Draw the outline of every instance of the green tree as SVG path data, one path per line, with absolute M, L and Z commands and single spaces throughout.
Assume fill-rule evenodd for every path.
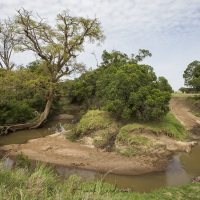
M 64 11 L 63 13 L 57 15 L 56 22 L 55 26 L 49 25 L 45 20 L 40 18 L 34 17 L 32 13 L 26 10 L 22 9 L 18 11 L 18 14 L 15 19 L 15 23 L 17 26 L 17 33 L 20 40 L 20 44 L 17 49 L 23 51 L 29 50 L 36 54 L 42 61 L 42 65 L 45 71 L 48 75 L 49 80 L 49 84 L 47 86 L 46 104 L 44 110 L 36 121 L 30 124 L 16 125 L 12 129 L 16 130 L 26 128 L 36 128 L 41 126 L 46 120 L 49 114 L 50 110 L 52 106 L 53 97 L 55 96 L 57 84 L 62 76 L 67 76 L 74 72 L 80 72 L 84 70 L 84 65 L 81 63 L 77 63 L 76 58 L 80 52 L 83 52 L 84 48 L 84 43 L 87 41 L 93 43 L 96 41 L 100 41 L 101 42 L 104 38 L 103 32 L 100 23 L 96 18 L 92 19 L 80 17 L 76 17 L 70 16 L 68 12 Z
M 103 61 L 99 68 L 86 74 L 75 80 L 72 89 L 71 96 L 74 98 L 84 100 L 86 104 L 89 98 L 90 105 L 87 106 L 91 108 L 95 107 L 102 108 L 111 112 L 117 117 L 130 118 L 135 118 L 143 120 L 151 120 L 159 118 L 164 115 L 169 111 L 169 106 L 168 106 L 172 90 L 172 89 L 167 80 L 163 77 L 157 78 L 151 66 L 137 63 L 143 59 L 142 55 L 138 61 L 137 55 L 130 58 L 126 54 L 116 51 L 109 53 L 105 50 L 102 55 Z M 85 97 L 85 96 L 87 96 L 87 101 Z
M 184 72 L 183 77 L 185 80 L 185 86 L 189 87 L 198 92 L 200 91 L 200 61 L 193 61 L 193 62 L 189 64 Z
M 0 69 L 0 97 L 1 95 L 0 104 L 0 125 L 21 123 L 25 123 L 30 120 L 37 116 L 33 113 L 38 113 L 37 115 L 43 111 L 45 105 L 48 92 L 48 88 L 49 80 L 45 73 L 40 71 L 42 68 L 38 62 L 34 62 L 29 64 L 26 68 L 21 67 L 20 69 L 14 70 L 6 70 Z M 55 105 L 55 100 L 59 100 L 54 98 L 53 104 Z M 56 110 L 59 110 L 59 107 L 57 106 Z M 53 113 L 55 111 L 52 109 Z
M 162 76 L 158 78 L 158 86 L 159 90 L 163 91 L 167 91 L 171 93 L 173 93 L 174 92 L 172 88 L 168 82 L 168 80 L 164 77 Z

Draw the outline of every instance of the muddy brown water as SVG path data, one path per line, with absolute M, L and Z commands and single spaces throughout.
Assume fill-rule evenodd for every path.
M 74 170 L 63 167 L 57 167 L 56 169 L 58 173 L 63 175 L 68 176 L 75 173 L 81 176 L 86 180 L 106 180 L 104 181 L 118 186 L 118 188 L 125 189 L 129 189 L 133 191 L 140 192 L 150 192 L 156 189 L 166 187 L 173 187 L 182 185 L 190 182 L 195 177 L 200 175 L 200 145 L 193 148 L 190 154 L 184 153 L 180 153 L 175 155 L 169 162 L 167 168 L 165 172 L 158 172 L 135 176 L 130 176 L 110 174 L 102 174 L 90 171 L 73 169 Z
M 124 189 L 131 189 L 132 191 L 143 192 L 149 192 L 154 190 L 158 188 L 179 186 L 186 183 L 190 182 L 193 178 L 200 175 L 200 145 L 196 145 L 189 154 L 185 153 L 180 153 L 175 155 L 169 162 L 167 168 L 168 169 L 164 172 L 150 173 L 142 175 L 134 176 L 115 175 L 109 173 L 105 174 L 101 174 L 96 172 L 84 170 L 72 169 L 60 166 L 55 167 L 56 170 L 61 176 L 66 177 L 70 175 L 75 173 L 81 176 L 86 180 L 99 180 L 103 179 L 107 182 L 115 185 L 119 188 Z M 57 121 L 54 121 L 50 123 L 43 128 L 34 130 L 25 130 L 10 134 L 6 136 L 0 136 L 0 146 L 10 144 L 19 144 L 27 142 L 28 140 L 43 137 L 54 133 L 59 132 L 64 130 L 64 124 L 73 122 L 73 120 L 61 120 Z M 8 158 L 3 164 L 9 167 L 13 165 L 13 161 Z

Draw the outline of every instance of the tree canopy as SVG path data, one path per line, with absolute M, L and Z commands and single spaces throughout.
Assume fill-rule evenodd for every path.
M 82 101 L 89 107 L 94 108 L 98 107 L 109 111 L 113 113 L 118 117 L 129 118 L 135 118 L 143 120 L 151 120 L 159 118 L 167 113 L 169 110 L 168 104 L 170 99 L 170 94 L 172 89 L 167 80 L 163 77 L 157 78 L 151 66 L 137 63 L 146 57 L 144 56 L 137 60 L 138 56 L 131 56 L 131 59 L 127 55 L 117 51 L 110 52 L 104 51 L 102 57 L 103 61 L 98 69 L 84 73 L 81 77 L 75 80 L 71 87 L 70 95 L 73 101 Z
M 190 88 L 194 91 L 199 92 L 200 90 L 200 61 L 193 61 L 193 62 L 189 64 L 184 72 L 183 77 L 185 80 L 185 86 L 189 87 Z
M 84 43 L 89 42 L 93 43 L 97 41 L 100 42 L 105 39 L 100 23 L 97 18 L 92 19 L 88 18 L 78 17 L 71 16 L 66 10 L 56 16 L 56 24 L 52 25 L 50 24 L 38 15 L 34 17 L 33 13 L 21 8 L 11 24 L 11 28 L 13 28 L 13 33 L 17 36 L 16 41 L 21 41 L 17 45 L 16 49 L 19 51 L 32 51 L 40 61 L 40 65 L 43 69 L 41 71 L 45 72 L 45 76 L 48 80 L 48 84 L 45 85 L 45 99 L 46 103 L 41 114 L 39 116 L 37 120 L 29 124 L 16 126 L 12 127 L 0 128 L 1 131 L 8 128 L 11 130 L 16 130 L 24 128 L 36 128 L 41 126 L 46 120 L 49 114 L 56 91 L 57 84 L 63 76 L 67 76 L 74 72 L 78 73 L 83 71 L 86 67 L 81 63 L 76 62 L 76 58 L 80 53 L 84 51 Z M 8 53 L 10 56 L 11 50 L 14 48 L 12 44 Z M 1 34 L 3 29 L 1 29 Z
M 0 69 L 0 97 L 1 95 L 0 104 L 0 125 L 23 123 L 25 123 L 39 116 L 39 113 L 43 112 L 46 102 L 48 96 L 49 78 L 43 70 L 43 68 L 39 62 L 31 62 L 26 67 L 22 67 L 18 69 L 14 70 L 6 70 Z M 51 113 L 59 112 L 60 108 L 59 105 L 58 96 L 55 96 L 53 102 L 53 109 L 51 109 Z M 56 110 L 54 108 L 56 104 Z

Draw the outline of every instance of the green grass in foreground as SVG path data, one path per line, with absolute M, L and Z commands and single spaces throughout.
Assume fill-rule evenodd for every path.
M 146 199 L 169 200 L 180 199 L 191 199 L 196 200 L 200 199 L 200 183 L 192 183 L 175 188 L 170 188 L 160 189 L 153 192 L 149 194 L 143 194 L 132 192 L 123 192 L 117 189 L 113 186 L 109 184 L 105 183 L 101 181 L 91 182 L 82 182 L 80 177 L 73 175 L 61 183 L 58 178 L 51 168 L 48 167 L 44 164 L 38 164 L 38 166 L 31 172 L 24 168 L 23 169 L 7 170 L 1 167 L 0 168 L 0 200 L 73 200 L 116 200 L 129 200 L 137 199 L 141 200 Z

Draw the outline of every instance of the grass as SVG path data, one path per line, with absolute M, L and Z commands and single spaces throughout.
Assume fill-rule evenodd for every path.
M 118 152 L 124 155 L 129 156 L 144 155 L 148 155 L 153 154 L 154 150 L 158 148 L 162 149 L 164 147 L 154 142 L 145 136 L 146 132 L 147 133 L 153 134 L 158 136 L 162 134 L 172 137 L 176 139 L 184 141 L 188 133 L 184 126 L 177 120 L 173 114 L 169 113 L 158 121 L 144 122 L 140 122 L 128 124 L 122 127 L 122 122 L 116 121 L 108 112 L 96 110 L 89 110 L 86 115 L 85 114 L 77 125 L 73 125 L 70 132 L 67 133 L 67 138 L 73 141 L 78 139 L 86 135 L 92 138 L 94 146 L 100 148 L 107 148 L 111 150 L 115 149 Z
M 175 188 L 168 188 L 160 189 L 148 194 L 144 193 L 142 194 L 134 192 L 124 192 L 116 187 L 106 183 L 103 181 L 91 181 L 83 182 L 81 178 L 76 175 L 72 175 L 67 179 L 61 182 L 51 168 L 40 162 L 35 169 L 31 171 L 27 171 L 27 169 L 21 168 L 17 168 L 13 170 L 7 170 L 1 167 L 0 168 L 0 175 L 1 179 L 0 186 L 0 200 L 67 200 L 107 200 L 127 200 L 138 199 L 142 200 L 149 199 L 153 199 L 157 200 L 161 199 L 165 200 L 184 199 L 191 199 L 195 200 L 200 199 L 200 183 L 192 183 Z
M 154 131 L 158 133 L 164 132 L 168 135 L 177 139 L 181 140 L 185 140 L 188 134 L 188 131 L 186 129 L 173 114 L 169 112 L 167 115 L 160 119 L 160 121 L 147 122 L 143 124 L 144 127 Z
M 111 128 L 106 128 L 108 129 L 99 130 L 95 132 L 93 137 L 94 141 L 94 146 L 100 148 L 107 147 L 105 146 L 109 145 L 109 142 L 112 138 L 113 137 L 116 135 L 116 131 L 114 130 L 109 129 Z
M 116 138 L 115 147 L 116 145 L 116 151 L 122 154 L 123 155 L 130 157 L 131 156 L 141 155 L 145 155 L 147 147 L 148 147 L 153 144 L 152 143 L 147 137 L 133 133 L 136 130 L 141 126 L 138 124 L 129 124 L 123 127 L 122 127 L 119 133 Z M 134 134 L 131 134 L 132 133 Z
M 179 140 L 185 140 L 185 139 L 187 135 L 187 131 L 183 125 L 170 113 L 168 113 L 165 117 L 161 118 L 160 121 L 147 122 L 137 123 L 128 124 L 122 127 L 117 135 L 115 143 L 116 151 L 126 156 L 150 155 L 154 155 L 154 154 L 156 150 L 160 150 L 161 151 L 165 149 L 165 145 L 162 143 L 156 143 L 156 141 L 151 138 L 148 137 L 149 133 L 150 135 L 152 134 L 158 136 L 162 134 L 175 138 Z
M 167 115 L 163 117 L 158 121 L 144 122 L 140 122 L 136 123 L 128 124 L 122 127 L 119 134 L 120 134 L 120 137 L 126 137 L 130 138 L 130 135 L 127 135 L 138 129 L 143 129 L 143 132 L 152 132 L 158 135 L 161 133 L 164 133 L 170 136 L 180 140 L 184 140 L 188 133 L 184 126 L 180 123 L 172 113 L 168 113 Z
M 87 114 L 83 116 L 79 123 L 74 127 L 76 128 L 72 128 L 72 132 L 68 135 L 68 138 L 75 139 L 81 136 L 87 135 L 91 133 L 96 131 L 109 129 L 109 131 L 111 130 L 115 132 L 116 132 L 121 125 L 119 121 L 117 125 L 117 122 L 115 120 L 108 112 L 104 111 L 94 110 L 90 110 Z M 173 137 L 180 140 L 184 140 L 188 133 L 183 125 L 177 120 L 173 114 L 169 113 L 167 115 L 163 117 L 158 121 L 145 122 L 141 122 L 129 124 L 124 127 L 122 127 L 121 132 L 128 132 L 133 130 L 137 128 L 145 128 L 152 131 L 156 132 L 156 134 L 159 134 L 160 132 L 164 132 L 169 136 Z
M 200 117 L 200 95 L 194 95 L 196 96 L 191 96 L 187 98 L 186 98 L 185 102 L 190 109 L 190 112 L 194 114 L 195 116 Z
M 199 94 L 193 93 L 172 93 L 172 97 L 192 97 L 197 95 Z
M 94 140 L 94 145 L 97 147 L 104 147 L 108 144 L 109 144 L 111 138 L 116 135 L 118 130 L 118 126 L 114 118 L 111 117 L 109 113 L 105 111 L 95 110 L 90 110 L 84 115 L 78 124 L 73 127 L 66 137 L 71 140 L 73 141 L 77 139 L 86 135 L 91 136 Z
M 84 115 L 80 121 L 80 122 L 76 128 L 82 132 L 82 134 L 87 134 L 88 131 L 101 129 L 108 128 L 114 121 L 115 120 L 111 118 L 108 112 L 104 111 L 96 110 L 91 110 L 87 112 L 86 115 Z

